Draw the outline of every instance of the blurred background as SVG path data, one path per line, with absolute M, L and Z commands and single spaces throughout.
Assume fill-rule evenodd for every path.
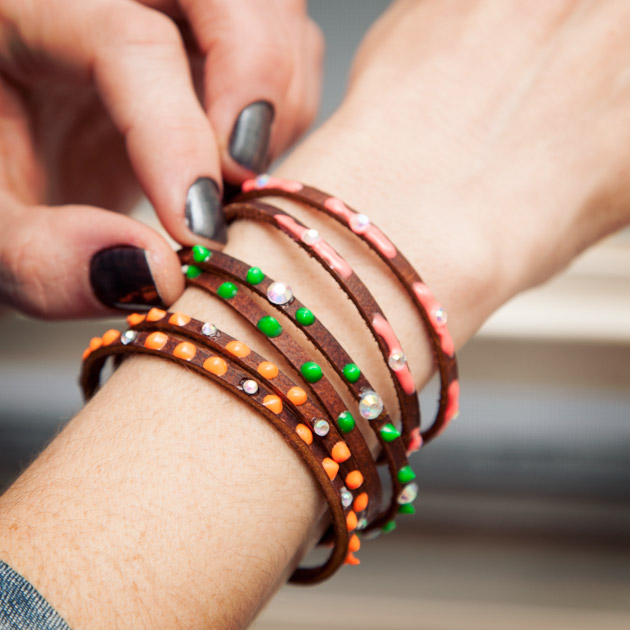
M 495 315 L 460 355 L 462 382 L 461 414 L 442 438 L 412 458 L 422 488 L 416 515 L 401 517 L 397 531 L 363 545 L 360 568 L 346 568 L 324 585 L 308 589 L 285 586 L 253 626 L 258 630 L 363 629 L 425 629 L 530 628 L 621 630 L 630 629 L 630 232 L 625 231 L 590 251 L 551 284 L 519 297 Z M 0 488 L 5 487 L 82 404 L 76 378 L 86 340 L 105 329 L 103 322 L 45 323 L 4 312 L 0 322 Z M 320 121 L 326 118 L 341 100 L 351 56 L 366 29 L 389 4 L 381 0 L 312 0 L 308 10 L 325 31 L 328 43 L 324 97 Z M 435 383 L 422 394 L 425 418 L 429 418 L 438 396 Z

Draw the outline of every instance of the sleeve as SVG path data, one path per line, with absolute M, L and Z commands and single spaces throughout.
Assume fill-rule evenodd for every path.
M 72 630 L 62 618 L 30 583 L 0 559 L 0 630 Z

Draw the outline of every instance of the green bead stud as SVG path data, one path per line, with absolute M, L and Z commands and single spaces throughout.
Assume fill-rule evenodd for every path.
M 262 271 L 259 267 L 250 267 L 247 273 L 246 279 L 249 284 L 256 285 L 263 281 L 265 277 L 264 273 Z
M 348 433 L 354 429 L 355 425 L 355 421 L 352 415 L 349 411 L 345 411 L 338 415 L 338 425 L 343 433 Z
M 358 366 L 353 363 L 349 363 L 344 366 L 342 371 L 344 376 L 348 382 L 353 383 L 357 382 L 361 376 L 361 372 Z
M 413 504 L 409 503 L 409 504 L 400 505 L 398 508 L 398 513 L 403 514 L 415 514 L 416 512 L 415 508 Z
M 219 286 L 217 290 L 217 294 L 221 297 L 225 299 L 230 299 L 234 297 L 238 293 L 238 289 L 234 283 L 230 282 L 224 282 Z
M 197 262 L 202 263 L 210 259 L 212 255 L 209 249 L 201 245 L 196 245 L 192 247 L 192 251 L 193 259 Z
M 321 368 L 317 363 L 308 361 L 301 366 L 300 370 L 303 376 L 307 381 L 311 383 L 315 383 L 319 381 L 322 377 L 322 372 Z
M 262 333 L 268 337 L 274 338 L 279 336 L 281 334 L 283 329 L 278 320 L 271 316 L 264 316 L 258 321 L 257 326 Z
M 193 279 L 201 275 L 202 271 L 200 268 L 194 265 L 189 265 L 186 271 L 186 275 L 189 279 Z
M 398 471 L 397 477 L 400 483 L 405 484 L 410 482 L 416 479 L 416 475 L 411 466 L 407 465 Z
M 393 519 L 384 525 L 381 530 L 384 533 L 389 533 L 395 530 L 396 528 L 396 523 Z
M 400 437 L 401 433 L 392 423 L 386 423 L 380 430 L 381 436 L 385 442 L 391 442 Z
M 315 317 L 313 313 L 308 308 L 302 307 L 296 310 L 295 315 L 296 319 L 300 324 L 304 326 L 308 326 L 312 325 L 315 321 Z

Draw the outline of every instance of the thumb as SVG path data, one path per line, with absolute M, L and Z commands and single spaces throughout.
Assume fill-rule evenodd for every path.
M 115 309 L 142 310 L 155 305 L 170 304 L 183 292 L 184 282 L 178 257 L 164 239 L 149 227 L 129 217 L 94 207 L 74 205 L 57 207 L 25 206 L 16 200 L 6 198 L 1 201 L 0 218 L 0 299 L 30 315 L 47 318 L 74 318 L 114 313 Z

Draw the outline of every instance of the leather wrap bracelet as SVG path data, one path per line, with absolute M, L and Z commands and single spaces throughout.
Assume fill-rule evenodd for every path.
M 328 578 L 344 563 L 358 564 L 359 535 L 394 529 L 396 513 L 412 513 L 418 487 L 406 457 L 441 432 L 458 411 L 459 384 L 454 346 L 446 325 L 446 314 L 411 265 L 375 225 L 338 199 L 298 182 L 264 176 L 245 182 L 242 195 L 225 208 L 228 224 L 238 220 L 265 222 L 287 235 L 327 270 L 351 301 L 374 338 L 390 372 L 399 403 L 400 419 L 392 419 L 375 388 L 340 343 L 285 282 L 273 280 L 259 268 L 199 245 L 179 251 L 189 286 L 200 288 L 234 309 L 288 364 L 296 374 L 285 373 L 274 363 L 209 322 L 198 321 L 185 314 L 153 308 L 147 314 L 130 314 L 126 331 L 109 330 L 100 338 L 94 338 L 85 352 L 81 383 L 88 399 L 99 386 L 101 369 L 110 355 L 118 362 L 122 357 L 136 353 L 157 356 L 187 367 L 231 391 L 266 418 L 309 467 L 329 505 L 332 525 L 320 543 L 333 545 L 328 559 L 320 566 L 296 569 L 290 580 L 297 583 L 313 583 Z M 412 300 L 430 340 L 441 383 L 439 407 L 434 423 L 421 433 L 419 400 L 402 346 L 372 294 L 345 259 L 315 231 L 267 201 L 274 196 L 285 197 L 335 218 L 370 246 L 395 275 Z M 327 368 L 337 375 L 365 422 L 357 420 L 326 373 Z M 391 499 L 382 506 L 382 490 L 377 464 L 386 463 L 391 481 Z M 294 336 L 302 335 L 325 360 L 324 369 Z M 374 457 L 362 432 L 367 429 L 375 435 L 382 455 Z

